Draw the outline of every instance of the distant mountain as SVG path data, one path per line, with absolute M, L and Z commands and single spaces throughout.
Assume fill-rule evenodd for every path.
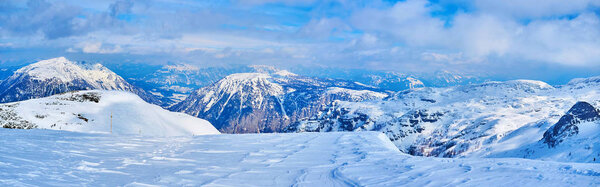
M 366 80 L 363 80 L 365 84 L 374 86 L 394 91 L 398 91 L 402 90 L 420 88 L 425 87 L 425 85 L 422 81 L 418 79 L 413 76 L 392 72 L 386 72 L 381 74 L 373 74 L 365 75 Z M 361 80 L 356 80 L 359 81 Z
M 488 81 L 488 77 L 484 76 L 465 75 L 465 74 L 448 71 L 442 70 L 444 71 L 438 71 L 431 73 L 422 73 L 413 75 L 423 82 L 423 84 L 429 87 L 448 87 L 461 85 L 476 84 L 482 83 Z
M 394 91 L 400 91 L 410 89 L 425 87 L 445 87 L 472 84 L 482 83 L 488 80 L 487 76 L 481 75 L 478 76 L 455 72 L 447 71 L 439 71 L 428 73 L 415 73 L 399 71 L 386 71 L 362 69 L 327 68 L 294 67 L 289 69 L 301 75 L 328 78 L 332 78 L 341 79 L 358 82 L 369 85 L 378 87 L 382 89 Z
M 378 87 L 385 90 L 395 91 L 399 91 L 414 88 L 418 88 L 426 86 L 420 79 L 413 75 L 389 71 L 381 71 L 361 69 L 326 68 L 295 67 L 290 70 L 301 75 L 324 78 L 340 79 L 357 82 L 367 85 Z
M 4 104 L 0 104 L 0 126 L 7 128 L 29 129 L 36 128 L 62 130 L 82 132 L 91 132 L 110 133 L 112 123 L 112 134 L 132 134 L 150 136 L 172 136 L 214 134 L 220 133 L 208 122 L 185 114 L 168 111 L 158 106 L 147 103 L 138 96 L 129 92 L 115 91 L 94 90 L 92 91 L 74 91 L 48 97 Z
M 109 90 L 121 90 L 131 92 L 136 94 L 146 101 L 155 104 L 160 104 L 159 100 L 149 93 L 137 87 L 130 84 L 121 77 L 102 65 L 96 63 L 92 64 L 83 62 L 76 62 L 70 61 L 63 57 L 40 61 L 26 66 L 17 70 L 10 76 L 0 83 L 0 102 L 4 103 L 44 97 L 75 90 L 90 90 L 94 89 Z
M 197 65 L 182 63 L 168 63 L 167 65 L 161 66 L 143 64 L 129 65 L 112 65 L 111 67 L 122 76 L 126 77 L 129 82 L 150 92 L 161 99 L 165 106 L 169 106 L 184 100 L 192 91 L 212 84 L 231 74 L 242 73 L 257 73 L 272 74 L 284 70 L 289 71 L 302 76 L 312 77 L 316 77 L 324 79 L 339 79 L 380 88 L 381 90 L 398 91 L 410 89 L 426 87 L 442 87 L 471 84 L 472 83 L 482 83 L 485 79 L 480 77 L 461 74 L 448 71 L 443 71 L 427 74 L 421 73 L 415 74 L 373 70 L 359 69 L 328 68 L 316 67 L 291 67 L 285 68 L 266 65 L 227 65 L 215 67 L 204 67 Z
M 384 132 L 396 145 L 403 152 L 414 155 L 445 157 L 511 157 L 533 157 L 540 154 L 521 154 L 525 148 L 545 142 L 545 147 L 556 144 L 561 140 L 581 132 L 581 125 L 573 125 L 582 122 L 596 120 L 596 110 L 591 105 L 600 103 L 600 95 L 596 90 L 600 89 L 600 84 L 596 84 L 597 78 L 575 80 L 568 84 L 556 88 L 540 81 L 522 80 L 476 84 L 443 88 L 424 88 L 400 91 L 385 99 L 360 102 L 336 101 L 325 107 L 314 116 L 297 122 L 288 127 L 287 132 L 373 131 Z M 586 140 L 574 138 L 583 145 L 595 145 L 590 137 Z M 581 100 L 592 101 L 590 105 L 575 102 Z M 568 115 L 562 115 L 569 110 Z M 587 137 L 579 135 L 575 137 Z M 569 154 L 564 152 L 559 150 L 563 154 Z
M 289 124 L 303 118 L 314 115 L 320 108 L 335 100 L 360 101 L 375 99 L 380 99 L 387 96 L 387 93 L 382 92 L 375 88 L 347 81 L 331 79 L 322 79 L 299 76 L 287 71 L 262 71 L 266 73 L 248 73 L 232 74 L 209 86 L 196 90 L 182 102 L 173 106 L 169 110 L 183 112 L 208 120 L 222 132 L 235 133 L 279 132 L 286 128 Z

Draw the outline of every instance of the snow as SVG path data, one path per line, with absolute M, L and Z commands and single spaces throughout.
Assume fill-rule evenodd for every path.
M 76 62 L 70 61 L 63 57 L 44 60 L 26 66 L 19 69 L 12 75 L 0 83 L 0 102 L 11 102 L 44 97 L 75 90 L 91 90 L 95 89 L 104 90 L 119 90 L 128 91 L 136 94 L 146 101 L 156 104 L 162 105 L 163 103 L 159 100 L 157 96 L 150 93 L 130 84 L 121 77 L 107 68 L 100 64 L 96 63 Z
M 172 94 L 169 98 L 171 99 L 179 102 L 185 100 L 188 96 L 189 95 L 181 94 L 174 94 L 176 93 Z
M 52 58 L 54 59 L 43 60 L 33 64 L 24 67 L 16 71 L 13 77 L 22 74 L 26 74 L 37 80 L 57 80 L 65 83 L 77 80 L 82 80 L 90 84 L 95 88 L 112 89 L 127 87 L 123 85 L 125 81 L 119 76 L 100 64 L 79 64 L 69 60 L 64 57 Z
M 200 68 L 196 66 L 189 64 L 178 64 L 174 65 L 166 65 L 161 68 L 170 71 L 196 71 L 200 70 Z
M 412 89 L 419 87 L 423 87 L 424 85 L 424 83 L 417 79 L 411 77 L 407 77 L 406 80 L 409 81 L 409 88 Z
M 344 88 L 336 87 L 331 87 L 327 89 L 326 93 L 329 94 L 348 94 L 352 100 L 367 100 L 363 98 L 374 99 L 382 99 L 388 96 L 388 95 L 384 93 L 367 90 L 356 90 Z
M 573 79 L 566 84 L 568 85 L 572 85 L 585 84 L 596 83 L 600 83 L 600 76 L 594 76 L 596 77 L 583 78 L 579 78 Z
M 297 76 L 297 74 L 295 74 L 286 70 L 280 70 L 282 71 L 278 71 L 274 73 L 275 75 L 282 76 Z
M 273 83 L 268 79 L 271 79 L 271 76 L 261 73 L 239 73 L 233 74 L 228 76 L 216 83 L 218 86 L 220 92 L 222 91 L 229 94 L 232 94 L 243 91 L 242 88 L 254 88 L 250 91 L 253 93 L 262 90 L 259 88 L 265 88 L 264 90 L 268 92 L 269 95 L 280 95 L 284 94 L 282 86 L 278 84 Z
M 537 89 L 543 90 L 554 89 L 554 87 L 542 81 L 533 80 L 529 80 L 519 79 L 520 80 L 515 80 L 503 82 L 506 84 L 516 87 L 522 86 L 522 85 L 531 87 Z
M 259 134 L 235 135 L 215 135 L 168 137 L 119 136 L 107 134 L 91 134 L 60 131 L 0 129 L 0 180 L 0 184 L 12 186 L 163 186 L 509 186 L 600 186 L 600 170 L 597 164 L 567 163 L 510 158 L 478 159 L 458 159 L 415 157 L 400 153 L 383 134 L 372 132 L 338 133 Z
M 515 149 L 491 155 L 490 157 L 502 157 L 517 156 L 535 159 L 551 161 L 560 161 L 596 163 L 600 162 L 600 122 L 584 122 L 586 123 L 576 124 L 579 129 L 579 133 L 573 136 L 568 138 L 563 142 L 552 148 L 549 148 L 548 145 L 540 142 L 532 142 L 529 144 L 522 145 Z M 517 142 L 523 144 L 528 141 Z
M 578 101 L 585 101 L 600 107 L 600 97 L 599 84 L 566 85 L 555 88 L 541 81 L 525 80 L 504 81 L 443 88 L 421 88 L 398 92 L 386 99 L 359 102 L 337 101 L 313 118 L 301 121 L 298 126 L 299 131 L 347 131 L 347 127 L 353 127 L 352 131 L 374 130 L 386 133 L 401 151 L 408 153 L 417 149 L 417 154 L 441 157 L 447 156 L 476 158 L 487 157 L 504 157 L 533 158 L 547 160 L 579 162 L 593 162 L 592 152 L 600 146 L 590 138 L 571 144 L 560 150 L 542 150 L 538 144 L 546 130 L 553 124 Z M 590 149 L 579 151 L 586 154 L 580 157 L 563 157 L 540 153 L 547 151 L 558 151 L 567 153 L 571 150 L 585 149 L 586 145 Z M 427 122 L 419 120 L 417 125 L 410 123 L 411 119 L 421 120 L 424 118 L 435 118 Z M 576 82 L 592 82 L 597 78 L 590 78 Z M 425 117 L 414 117 L 416 113 L 425 113 Z M 600 156 L 596 151 L 596 158 L 600 161 Z M 524 154 L 528 151 L 537 153 Z M 316 128 L 322 126 L 321 130 Z
M 258 104 L 262 103 L 265 98 L 269 96 L 279 96 L 285 94 L 284 89 L 281 85 L 270 81 L 272 77 L 269 75 L 261 73 L 238 73 L 236 74 L 232 74 L 215 83 L 214 85 L 202 88 L 195 91 L 196 95 L 204 95 L 201 100 L 204 107 L 203 111 L 205 112 L 211 109 L 222 98 L 227 97 L 226 103 L 222 106 L 226 106 L 229 101 L 236 95 L 241 98 L 241 103 L 247 100 L 250 100 L 254 103 Z M 222 108 L 218 115 L 220 115 L 225 108 Z
M 185 93 L 190 93 L 193 89 L 193 88 L 181 86 L 176 85 L 173 85 L 169 86 L 163 86 L 159 88 L 162 90 L 172 91 L 176 92 Z
M 158 106 L 147 103 L 138 96 L 132 93 L 121 91 L 108 91 L 94 90 L 92 91 L 85 91 L 71 92 L 38 99 L 35 99 L 0 105 L 0 115 L 17 117 L 37 125 L 37 128 L 85 132 L 110 133 L 111 116 L 112 114 L 112 133 L 117 134 L 138 134 L 146 136 L 177 136 L 186 135 L 217 134 L 219 133 L 208 121 L 190 116 L 186 114 L 173 112 L 168 111 Z M 99 102 L 87 100 L 78 100 L 86 95 L 89 96 L 99 95 Z

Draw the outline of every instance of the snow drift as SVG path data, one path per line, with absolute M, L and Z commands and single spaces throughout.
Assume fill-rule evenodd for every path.
M 215 134 L 220 134 L 208 121 L 190 116 L 186 114 L 167 111 L 158 106 L 147 103 L 138 96 L 132 93 L 121 91 L 108 91 L 94 90 L 92 91 L 75 91 L 43 98 L 3 104 L 0 105 L 0 125 L 6 128 L 12 128 L 27 129 L 36 128 L 86 132 L 92 132 L 111 133 L 111 119 L 112 121 L 112 134 L 138 134 L 152 136 L 169 136 Z

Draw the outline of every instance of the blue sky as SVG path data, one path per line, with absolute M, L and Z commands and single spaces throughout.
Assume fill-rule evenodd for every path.
M 59 56 L 65 56 L 81 60 L 121 63 L 141 62 L 150 63 L 182 62 L 202 65 L 239 64 L 258 64 L 324 66 L 377 69 L 404 72 L 423 72 L 445 70 L 469 73 L 486 73 L 515 78 L 559 79 L 565 77 L 600 75 L 600 0 L 446 0 L 367 1 L 355 0 L 210 0 L 202 1 L 180 0 L 100 0 L 90 1 L 68 0 L 9 0 L 0 2 L 0 62 L 4 65 L 27 62 Z

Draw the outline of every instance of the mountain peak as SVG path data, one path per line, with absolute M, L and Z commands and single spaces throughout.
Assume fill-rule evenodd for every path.
M 51 66 L 59 64 L 72 65 L 70 64 L 75 65 L 75 61 L 71 61 L 64 57 L 55 57 L 57 58 L 48 59 L 39 61 L 35 63 L 31 64 L 25 67 L 42 67 Z
M 24 74 L 29 76 L 34 79 L 41 80 L 57 79 L 63 82 L 67 82 L 72 81 L 76 79 L 86 78 L 86 77 L 102 79 L 114 79 L 117 75 L 100 64 L 86 64 L 74 62 L 69 60 L 64 57 L 59 57 L 51 59 L 44 60 L 31 64 L 20 69 L 15 72 L 15 75 Z
M 542 90 L 552 89 L 555 88 L 545 82 L 541 81 L 533 80 L 520 79 L 516 80 L 506 81 L 505 83 L 510 85 L 514 85 L 527 86 L 531 88 L 534 88 Z
M 249 93 L 258 92 L 262 92 L 267 93 L 273 95 L 279 95 L 283 94 L 283 88 L 278 84 L 272 83 L 269 79 L 273 78 L 270 75 L 262 73 L 239 73 L 235 74 L 232 74 L 215 83 L 218 89 L 219 90 L 231 94 L 238 92 L 251 92 Z
M 584 120 L 590 120 L 595 119 L 600 117 L 599 111 L 595 107 L 588 103 L 586 102 L 580 101 L 573 105 L 572 107 L 567 113 L 567 114 L 572 115 L 576 118 Z
M 51 59 L 44 60 L 31 64 L 19 69 L 12 75 L 0 83 L 0 102 L 10 102 L 43 97 L 75 90 L 89 90 L 93 89 L 108 90 L 123 90 L 135 93 L 147 101 L 158 105 L 159 101 L 148 93 L 130 84 L 117 74 L 102 65 L 98 63 L 93 63 L 77 62 L 71 61 L 64 57 L 59 57 Z
M 571 80 L 566 84 L 569 86 L 583 87 L 588 86 L 591 84 L 596 84 L 600 83 L 600 76 L 594 76 L 596 77 L 582 78 L 576 78 Z
M 557 123 L 553 125 L 550 129 L 545 132 L 542 141 L 550 147 L 554 147 L 569 137 L 579 133 L 579 128 L 576 124 L 593 121 L 600 120 L 600 111 L 590 104 L 589 103 L 580 101 L 573 105 L 566 114 L 561 117 Z

